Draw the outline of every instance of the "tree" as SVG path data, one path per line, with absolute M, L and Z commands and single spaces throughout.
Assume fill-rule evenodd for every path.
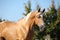
M 58 15 L 57 21 L 58 20 L 60 20 L 60 6 L 59 6 L 57 11 Z
M 57 20 L 57 11 L 55 7 L 54 0 L 52 0 L 52 4 L 48 11 L 48 13 L 47 11 L 45 16 L 44 14 L 44 19 L 45 25 L 46 27 L 44 31 L 44 35 L 47 35 L 45 37 L 47 38 L 45 39 L 50 40 L 50 38 L 48 39 L 48 35 L 47 37 L 48 34 L 50 36 L 52 32 L 54 35 L 55 35 L 52 31 L 55 29 L 57 22 L 56 24 Z
M 59 6 L 57 11 L 58 17 L 57 15 L 57 20 L 55 29 L 54 29 L 56 34 L 57 40 L 60 40 L 60 6 Z
M 2 22 L 2 19 L 0 19 L 0 22 Z
M 54 1 L 52 1 L 52 4 L 49 11 L 46 13 L 45 18 L 46 18 L 45 23 L 48 23 L 45 25 L 50 27 L 48 28 L 46 29 L 48 30 L 45 30 L 50 32 L 53 28 L 55 23 L 55 22 L 57 19 L 57 12 L 54 5 Z
M 0 18 L 0 22 L 5 21 L 5 19 Z
M 25 12 L 27 12 L 22 14 L 25 16 L 30 12 L 31 12 L 31 4 L 30 0 L 29 0 L 27 5 L 25 5 Z

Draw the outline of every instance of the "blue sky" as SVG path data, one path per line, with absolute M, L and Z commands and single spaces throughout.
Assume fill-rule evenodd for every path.
M 0 18 L 5 19 L 12 21 L 17 21 L 24 16 L 21 14 L 25 12 L 24 6 L 24 2 L 25 3 L 27 4 L 28 0 L 0 0 Z M 51 4 L 51 0 L 30 0 L 32 5 L 31 9 L 32 8 L 33 11 L 35 9 L 37 4 L 39 4 L 42 9 L 44 9 L 45 7 L 46 11 L 48 7 L 49 8 Z M 55 0 L 55 1 L 56 9 L 59 4 L 60 6 L 60 0 Z

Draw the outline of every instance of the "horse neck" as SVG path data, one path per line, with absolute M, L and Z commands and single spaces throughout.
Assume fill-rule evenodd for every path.
M 34 26 L 34 19 L 27 19 L 29 20 L 25 23 L 27 24 L 29 28 L 27 36 L 25 40 L 32 40 L 34 35 L 33 24 Z
M 28 19 L 28 21 L 24 20 L 26 19 L 24 18 L 19 21 L 18 20 L 18 24 L 23 28 L 23 26 L 26 30 L 26 34 L 25 32 L 26 35 L 25 40 L 29 40 L 30 39 L 31 40 L 33 36 L 34 33 L 33 30 L 34 19 Z
M 26 34 L 26 39 L 25 40 L 31 40 L 33 36 L 34 33 L 34 31 L 33 31 L 34 17 L 32 18 L 33 15 L 31 17 L 31 12 L 25 17 L 18 22 L 20 26 L 22 25 L 22 27 L 24 27 L 26 29 L 27 32 L 24 33 Z M 31 18 L 32 18 L 32 19 Z
M 29 30 L 27 36 L 25 40 L 32 40 L 34 35 L 34 32 L 33 27 L 34 21 L 33 20 L 28 22 L 29 26 Z
M 25 18 L 23 18 L 17 22 L 19 25 L 24 26 L 29 28 L 27 29 L 32 29 L 33 28 L 34 20 L 35 19 L 28 19 L 27 22 Z

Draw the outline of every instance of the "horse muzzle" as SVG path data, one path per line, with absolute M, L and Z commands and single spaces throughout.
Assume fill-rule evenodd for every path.
M 44 31 L 45 26 L 43 25 L 42 24 L 39 28 L 41 32 Z

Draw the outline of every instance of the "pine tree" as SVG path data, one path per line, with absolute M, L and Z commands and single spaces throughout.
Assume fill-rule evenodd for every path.
M 44 18 L 45 24 L 46 27 L 44 32 L 45 32 L 47 39 L 48 40 L 51 40 L 49 39 L 51 38 L 48 39 L 48 35 L 47 37 L 48 34 L 49 36 L 53 34 L 50 33 L 53 33 L 55 35 L 52 31 L 55 29 L 57 18 L 57 11 L 55 7 L 54 0 L 52 0 L 52 4 L 49 10 L 48 11 L 47 13 L 46 11 L 46 15 L 44 15 L 45 20 Z
M 30 0 L 29 0 L 27 4 L 26 6 L 25 4 L 25 12 L 27 12 L 22 14 L 25 16 L 30 12 L 31 12 L 31 4 Z
M 0 22 L 2 22 L 2 19 L 0 19 Z
M 45 16 L 45 20 L 46 26 L 49 26 L 46 31 L 49 31 L 50 33 L 51 29 L 53 29 L 53 24 L 54 26 L 56 19 L 57 21 L 57 12 L 54 5 L 54 2 L 52 0 L 52 5 L 48 12 L 47 12 Z
M 57 17 L 56 26 L 55 30 L 54 28 L 56 34 L 57 40 L 60 40 L 60 6 L 59 5 L 57 12 L 58 16 Z
M 60 6 L 59 6 L 57 11 L 58 15 L 58 20 L 60 20 Z

